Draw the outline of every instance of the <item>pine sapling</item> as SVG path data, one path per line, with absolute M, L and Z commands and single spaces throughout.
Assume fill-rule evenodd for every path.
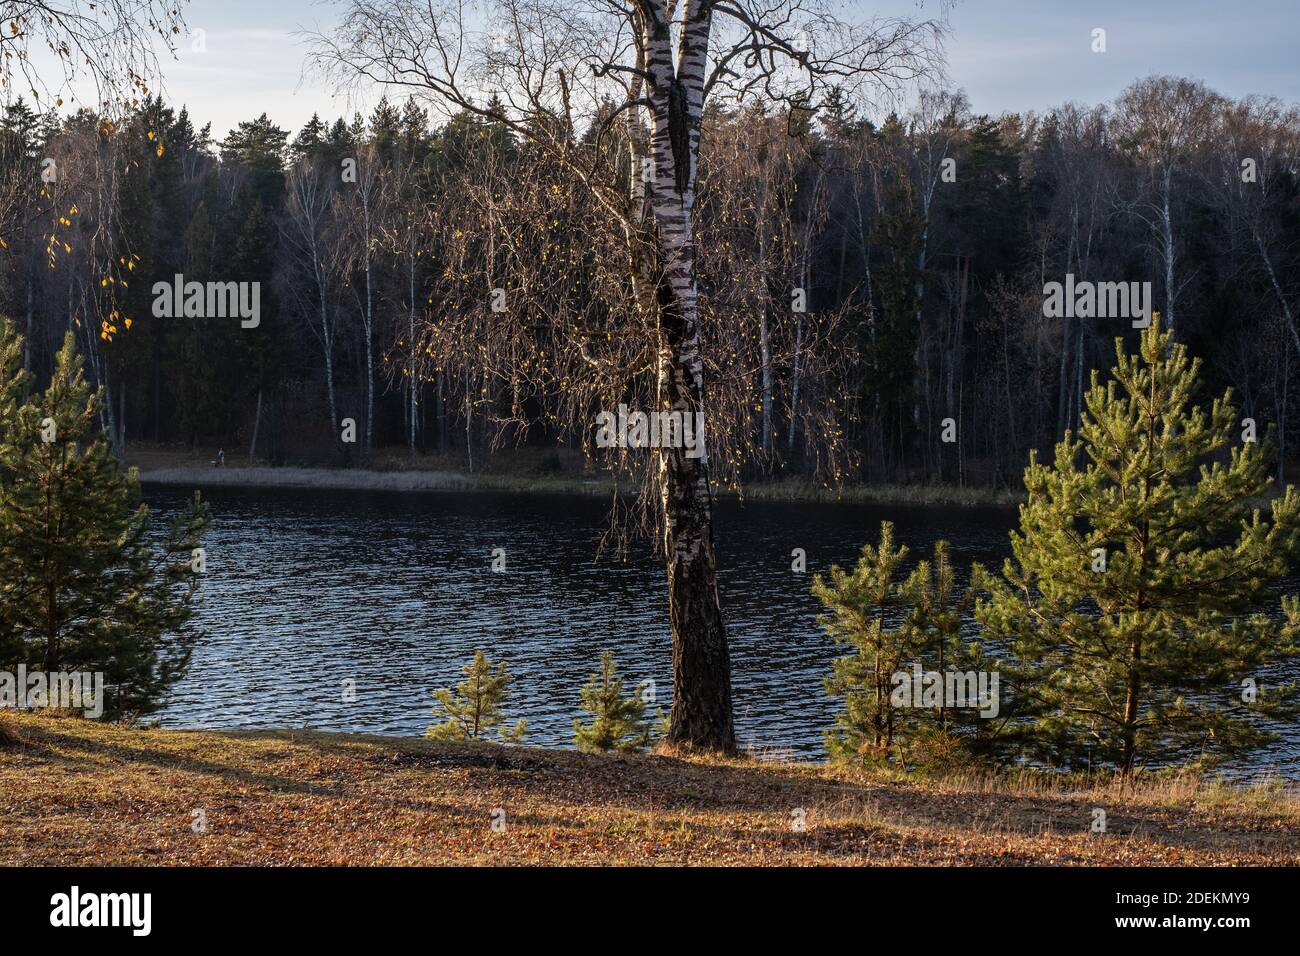
M 435 715 L 443 717 L 443 722 L 429 727 L 425 735 L 433 739 L 454 741 L 479 740 L 495 730 L 502 743 L 518 743 L 524 739 L 526 721 L 521 719 L 512 727 L 505 726 L 501 709 L 514 678 L 510 675 L 505 659 L 493 664 L 482 650 L 477 650 L 471 663 L 462 667 L 466 679 L 453 690 L 444 688 L 434 691 Z
M 623 679 L 617 675 L 616 663 L 612 652 L 607 651 L 602 654 L 600 672 L 592 675 L 581 691 L 582 708 L 594 715 L 594 720 L 585 726 L 579 718 L 573 721 L 575 738 L 578 748 L 584 751 L 608 751 L 633 752 L 646 748 L 651 742 L 650 726 L 644 715 L 645 704 L 639 695 L 623 696 Z
M 845 700 L 845 709 L 825 738 L 832 759 L 869 762 L 886 760 L 894 749 L 897 713 L 891 704 L 892 675 L 899 671 L 910 649 L 910 628 L 902 621 L 904 605 L 896 575 L 908 552 L 906 547 L 894 547 L 893 523 L 882 521 L 879 546 L 864 545 L 856 566 L 850 573 L 832 565 L 829 582 L 817 574 L 811 591 L 829 611 L 818 619 L 835 642 L 851 646 L 852 654 L 834 660 L 832 674 L 826 681 L 827 693 Z

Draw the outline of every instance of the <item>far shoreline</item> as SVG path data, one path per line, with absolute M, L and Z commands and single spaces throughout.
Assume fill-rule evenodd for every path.
M 613 496 L 616 484 L 607 476 L 592 477 L 496 473 L 472 474 L 457 470 L 408 468 L 384 469 L 341 468 L 314 466 L 208 466 L 189 464 L 152 467 L 137 465 L 140 483 L 170 486 L 266 488 L 358 491 L 544 494 L 596 497 Z M 804 502 L 932 507 L 1012 508 L 1024 498 L 1009 491 L 941 485 L 864 485 L 822 486 L 806 480 L 753 481 L 737 491 L 715 487 L 714 498 L 748 501 Z M 635 487 L 629 482 L 622 487 L 629 493 Z

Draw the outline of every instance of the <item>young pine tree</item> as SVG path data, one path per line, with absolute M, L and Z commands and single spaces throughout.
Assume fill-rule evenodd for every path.
M 106 716 L 149 713 L 159 707 L 168 688 L 184 673 L 197 634 L 189 624 L 200 577 L 192 556 L 210 519 L 197 493 L 188 512 L 176 519 L 158 544 L 151 542 L 150 510 L 142 504 L 134 470 L 122 471 L 98 422 L 100 395 L 86 384 L 71 332 L 57 356 L 53 377 L 45 393 L 18 407 L 13 399 L 15 333 L 9 323 L 0 323 L 0 666 L 11 669 L 21 662 L 31 670 L 103 672 Z
M 833 760 L 884 761 L 894 748 L 898 711 L 891 705 L 892 675 L 900 670 L 913 649 L 912 628 L 905 621 L 905 601 L 896 578 L 908 548 L 894 546 L 892 522 L 882 522 L 879 546 L 864 545 L 856 566 L 851 573 L 832 565 L 829 582 L 816 575 L 811 591 L 829 611 L 818 619 L 836 643 L 848 644 L 854 653 L 834 660 L 832 675 L 825 681 L 828 694 L 845 699 L 845 711 L 837 717 L 835 725 L 826 735 L 826 744 Z
M 501 708 L 513 679 L 504 660 L 493 664 L 482 650 L 477 650 L 471 664 L 461 667 L 466 679 L 453 690 L 444 688 L 434 691 L 435 705 L 434 714 L 445 718 L 443 722 L 427 729 L 426 736 L 434 739 L 459 741 L 480 739 L 495 729 L 503 743 L 516 743 L 523 740 L 526 722 L 522 719 L 512 728 L 504 727 Z
M 987 659 L 976 642 L 964 643 L 961 636 L 962 613 L 969 600 L 957 584 L 949 543 L 937 541 L 932 558 L 920 561 L 910 575 L 900 580 L 898 569 L 908 555 L 905 547 L 894 548 L 892 523 L 883 522 L 879 546 L 866 545 L 852 575 L 832 567 L 830 584 L 817 577 L 812 590 L 832 612 L 820 619 L 835 641 L 852 645 L 854 654 L 835 660 L 827 692 L 845 698 L 845 710 L 826 739 L 832 759 L 878 761 L 891 758 L 909 765 L 938 766 L 964 762 L 989 750 L 999 728 L 988 719 L 1000 710 L 981 697 L 963 676 L 999 670 L 997 663 Z M 949 686 L 960 693 L 960 699 L 948 699 Z M 954 671 L 963 675 L 961 683 L 949 682 Z M 923 678 L 915 687 L 918 669 Z
M 989 595 L 975 609 L 985 636 L 1002 642 L 1016 661 L 1015 693 L 1035 737 L 1030 756 L 1061 766 L 1112 765 L 1128 776 L 1140 761 L 1166 763 L 1193 757 L 1215 758 L 1256 746 L 1272 737 L 1250 713 L 1279 717 L 1294 713 L 1297 685 L 1264 687 L 1266 667 L 1300 652 L 1300 605 L 1285 599 L 1283 616 L 1262 613 L 1272 583 L 1286 573 L 1300 528 L 1300 499 L 1289 486 L 1262 517 L 1260 502 L 1271 486 L 1267 455 L 1260 443 L 1245 441 L 1229 392 L 1206 408 L 1193 404 L 1200 365 L 1155 322 L 1142 335 L 1139 355 L 1127 355 L 1119 341 L 1112 381 L 1102 383 L 1094 371 L 1077 441 L 1068 431 L 1049 466 L 1031 457 L 1024 479 L 1028 495 L 1001 579 L 977 571 L 979 584 Z
M 999 755 L 1005 747 L 1006 721 L 1001 715 L 1001 662 L 985 653 L 979 641 L 964 641 L 961 634 L 963 613 L 970 609 L 973 593 L 958 586 L 948 541 L 936 541 L 932 558 L 920 561 L 899 590 L 908 609 L 905 622 L 910 631 L 914 668 L 917 664 L 924 673 L 942 675 L 943 688 L 922 681 L 922 707 L 908 710 L 902 725 L 907 746 L 905 757 L 907 763 L 946 771 L 975 760 Z M 906 699 L 909 688 L 903 686 L 894 692 Z
M 617 675 L 615 659 L 611 651 L 602 653 L 600 673 L 592 675 L 581 691 L 582 707 L 595 717 L 591 724 L 585 726 L 579 718 L 573 722 L 576 743 L 579 750 L 634 752 L 646 748 L 651 742 L 650 726 L 644 715 L 645 703 L 635 694 L 629 697 L 622 696 L 623 679 Z

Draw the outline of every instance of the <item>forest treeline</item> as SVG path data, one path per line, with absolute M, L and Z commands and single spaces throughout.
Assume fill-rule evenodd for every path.
M 715 476 L 724 482 L 793 474 L 829 480 L 1013 485 L 1028 454 L 1077 424 L 1091 369 L 1108 366 L 1116 335 L 1136 336 L 1128 320 L 1044 317 L 1043 286 L 1050 281 L 1150 282 L 1163 325 L 1205 360 L 1205 385 L 1232 388 L 1242 415 L 1276 427 L 1279 463 L 1290 445 L 1291 364 L 1300 351 L 1295 315 L 1300 274 L 1300 112 L 1271 98 L 1228 99 L 1189 79 L 1148 77 L 1104 105 L 1068 105 L 1040 114 L 977 115 L 960 92 L 922 95 L 911 110 L 868 121 L 835 96 L 818 108 L 706 110 L 697 209 L 709 444 Z M 222 445 L 233 460 L 366 462 L 382 447 L 460 455 L 472 466 L 496 448 L 515 443 L 590 448 L 596 413 L 623 403 L 652 407 L 655 369 L 644 362 L 618 260 L 625 255 L 598 190 L 584 188 L 547 154 L 489 119 L 462 112 L 438 126 L 416 102 L 380 102 L 371 113 L 284 130 L 265 114 L 241 123 L 219 143 L 185 111 L 150 97 L 116 121 L 84 111 L 62 118 L 13 100 L 0 119 L 0 309 L 24 335 L 23 366 L 44 383 L 69 328 L 106 398 L 98 413 L 114 441 Z M 237 319 L 154 317 L 154 283 L 260 282 L 260 322 L 245 329 Z M 634 177 L 614 122 L 563 136 L 576 149 Z M 340 443 L 342 419 L 356 422 L 357 443 Z

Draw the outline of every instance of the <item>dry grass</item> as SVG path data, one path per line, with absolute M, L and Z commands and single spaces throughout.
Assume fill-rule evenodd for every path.
M 740 497 L 751 500 L 770 501 L 812 501 L 911 506 L 1010 507 L 1024 500 L 1024 493 L 1004 489 L 972 487 L 938 484 L 849 484 L 836 487 L 805 480 L 790 479 L 745 484 Z
M 935 782 L 850 775 L 818 766 L 667 755 L 623 756 L 295 731 L 249 733 L 131 729 L 74 719 L 24 714 L 16 718 L 23 740 L 0 751 L 0 864 L 55 864 L 940 864 L 1214 865 L 1300 863 L 1300 796 L 1274 787 L 1242 792 L 1181 782 L 1128 794 L 1104 788 L 1061 790 L 1039 781 L 980 778 Z M 1108 834 L 1090 834 L 1093 807 L 1107 810 Z M 197 809 L 206 814 L 207 834 L 191 830 Z M 491 827 L 495 808 L 505 810 L 505 832 Z M 806 812 L 806 831 L 791 827 L 798 809 Z
M 608 498 L 616 487 L 607 472 L 589 468 L 581 454 L 570 449 L 507 449 L 479 462 L 473 475 L 466 472 L 463 454 L 422 454 L 413 462 L 404 450 L 377 451 L 369 468 L 337 468 L 325 466 L 291 466 L 272 468 L 259 463 L 249 467 L 242 455 L 228 453 L 226 468 L 212 468 L 216 449 L 191 451 L 140 445 L 130 448 L 127 460 L 139 468 L 141 480 L 164 484 L 374 490 L 415 491 L 478 491 L 596 495 Z M 812 501 L 915 506 L 1010 506 L 1023 500 L 1023 494 L 1006 490 L 940 485 L 845 485 L 836 487 L 802 479 L 775 479 L 745 483 L 738 491 L 715 485 L 715 496 L 756 501 Z M 626 475 L 621 490 L 634 493 L 637 483 Z

